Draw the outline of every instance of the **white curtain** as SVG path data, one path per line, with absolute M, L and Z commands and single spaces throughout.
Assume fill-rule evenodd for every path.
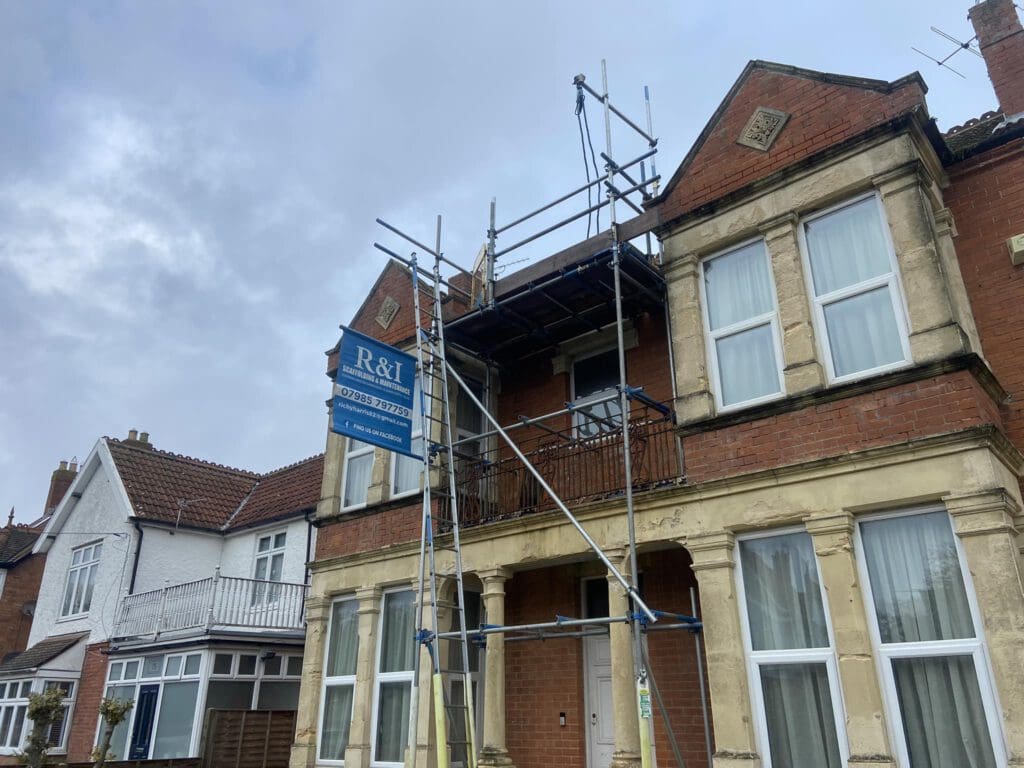
M 725 255 L 706 261 L 703 266 L 706 296 L 711 329 L 716 330 L 770 312 L 774 309 L 774 299 L 769 274 L 768 261 L 763 242 L 757 242 Z
M 970 656 L 910 658 L 893 659 L 892 664 L 910 760 L 911 768 L 994 768 L 996 764 L 984 714 L 975 666 Z
M 804 224 L 811 264 L 815 295 L 822 296 L 832 292 L 890 272 L 892 268 L 887 244 L 883 234 L 877 201 L 870 198 Z
M 345 481 L 344 507 L 365 503 L 369 486 L 374 455 L 372 450 L 358 456 L 350 456 L 354 451 L 368 447 L 365 443 L 349 438 L 348 452 Z
M 914 642 L 973 638 L 975 634 L 949 517 L 944 511 L 925 514 L 861 522 L 861 533 L 882 643 Z
M 826 667 L 824 663 L 764 665 L 759 667 L 769 733 L 770 749 L 773 768 L 841 768 L 841 761 Z
M 420 488 L 420 480 L 423 469 L 423 463 L 421 458 L 414 458 L 403 454 L 393 453 L 392 456 L 395 463 L 393 494 L 396 494 Z M 421 437 L 414 437 L 411 442 L 412 453 L 422 454 L 423 449 L 423 441 Z
M 376 761 L 402 763 L 408 735 L 408 728 L 411 687 L 411 682 L 381 683 L 378 710 L 378 719 L 376 749 Z
M 862 539 L 882 644 L 967 639 L 976 636 L 949 517 L 944 511 L 861 523 Z M 987 727 L 974 660 L 970 654 L 944 655 L 939 648 L 934 656 L 891 660 L 912 768 L 989 768 L 996 765 Z
M 355 675 L 358 650 L 358 628 L 357 601 L 352 599 L 335 602 L 332 608 L 331 631 L 329 641 L 327 666 L 324 675 L 328 677 Z
M 414 622 L 415 618 L 414 594 L 411 590 L 386 594 L 384 602 L 383 634 L 381 644 L 380 672 L 386 673 L 391 672 L 412 671 L 415 649 L 415 637 Z
M 771 324 L 766 324 L 755 328 L 718 339 L 716 343 L 723 405 L 730 405 L 777 393 L 781 390 Z
M 823 307 L 835 375 L 842 376 L 904 360 L 900 331 L 897 324 L 889 286 L 882 287 L 828 304 Z
M 804 532 L 770 537 L 741 541 L 741 559 L 752 646 L 754 651 L 829 647 L 829 642 L 813 548 L 810 536 Z
M 343 760 L 348 740 L 351 721 L 354 686 L 350 684 L 328 686 L 326 690 L 321 731 L 320 736 L 321 741 L 320 758 L 327 760 Z

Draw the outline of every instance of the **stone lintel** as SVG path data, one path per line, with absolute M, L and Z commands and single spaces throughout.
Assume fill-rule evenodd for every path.
M 998 488 L 974 493 L 949 495 L 942 498 L 952 518 L 956 532 L 961 538 L 998 533 L 1007 533 L 1015 537 L 1020 533 L 1017 524 L 1021 517 L 1021 506 L 1005 488 Z
M 690 536 L 681 542 L 690 553 L 693 559 L 691 570 L 695 571 L 719 568 L 733 568 L 735 564 L 733 554 L 735 547 L 735 535 L 728 531 L 715 532 Z

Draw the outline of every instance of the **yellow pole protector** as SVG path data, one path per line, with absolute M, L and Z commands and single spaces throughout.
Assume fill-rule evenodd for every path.
M 435 734 L 437 757 L 436 764 L 438 768 L 449 768 L 449 760 L 446 730 L 446 716 L 444 698 L 443 680 L 441 673 L 434 673 L 433 679 Z
M 641 764 L 642 768 L 652 768 L 651 719 L 651 693 L 645 677 L 637 680 L 637 695 L 638 717 Z

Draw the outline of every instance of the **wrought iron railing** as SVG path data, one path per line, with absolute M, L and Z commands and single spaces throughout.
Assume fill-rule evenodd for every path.
M 564 502 L 574 504 L 615 497 L 625 492 L 625 481 L 622 434 L 616 418 L 594 421 L 578 415 L 573 419 L 567 418 L 561 429 L 530 427 L 510 433 L 520 449 Z M 524 465 L 499 438 L 491 437 L 474 443 L 464 442 L 456 447 L 456 482 L 461 526 L 471 526 L 517 517 L 555 508 L 554 504 Z M 633 488 L 643 490 L 682 481 L 682 469 L 672 416 L 646 405 L 633 408 L 629 422 Z M 450 516 L 444 490 L 439 495 L 439 521 L 442 533 Z
M 212 577 L 126 596 L 120 605 L 115 633 L 115 637 L 157 636 L 164 633 L 188 630 L 212 630 L 218 628 L 255 628 L 281 630 L 303 630 L 305 600 L 308 588 L 305 584 L 289 583 L 220 576 L 218 572 Z

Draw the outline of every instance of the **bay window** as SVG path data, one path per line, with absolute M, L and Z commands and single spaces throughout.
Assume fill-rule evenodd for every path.
M 896 261 L 881 203 L 875 194 L 810 217 L 803 222 L 801 232 L 811 279 L 811 288 L 816 326 L 830 379 L 837 382 L 885 371 L 901 366 L 910 360 L 905 317 Z
M 358 651 L 358 602 L 353 598 L 344 598 L 333 603 L 330 616 L 321 698 L 320 760 L 325 763 L 342 764 L 348 741 L 356 679 L 356 667 Z
M 782 360 L 775 292 L 767 251 L 764 242 L 759 240 L 711 257 L 701 262 L 704 313 L 708 337 L 707 341 L 717 404 L 722 409 L 757 403 L 780 395 L 783 391 Z
M 372 760 L 374 765 L 398 767 L 402 764 L 407 741 L 413 674 L 414 655 L 417 650 L 415 642 L 415 594 L 410 590 L 388 592 L 384 594 L 377 654 L 377 669 L 374 694 Z
M 871 619 L 873 639 L 880 662 L 886 702 L 901 764 L 913 768 L 994 768 L 1005 765 L 996 707 L 983 640 L 979 636 L 979 621 L 962 555 L 948 514 L 943 508 L 863 518 L 859 524 L 862 577 Z
M 751 536 L 738 541 L 738 579 L 756 727 L 765 768 L 841 768 L 846 755 L 844 721 L 833 642 L 811 536 L 802 530 Z

